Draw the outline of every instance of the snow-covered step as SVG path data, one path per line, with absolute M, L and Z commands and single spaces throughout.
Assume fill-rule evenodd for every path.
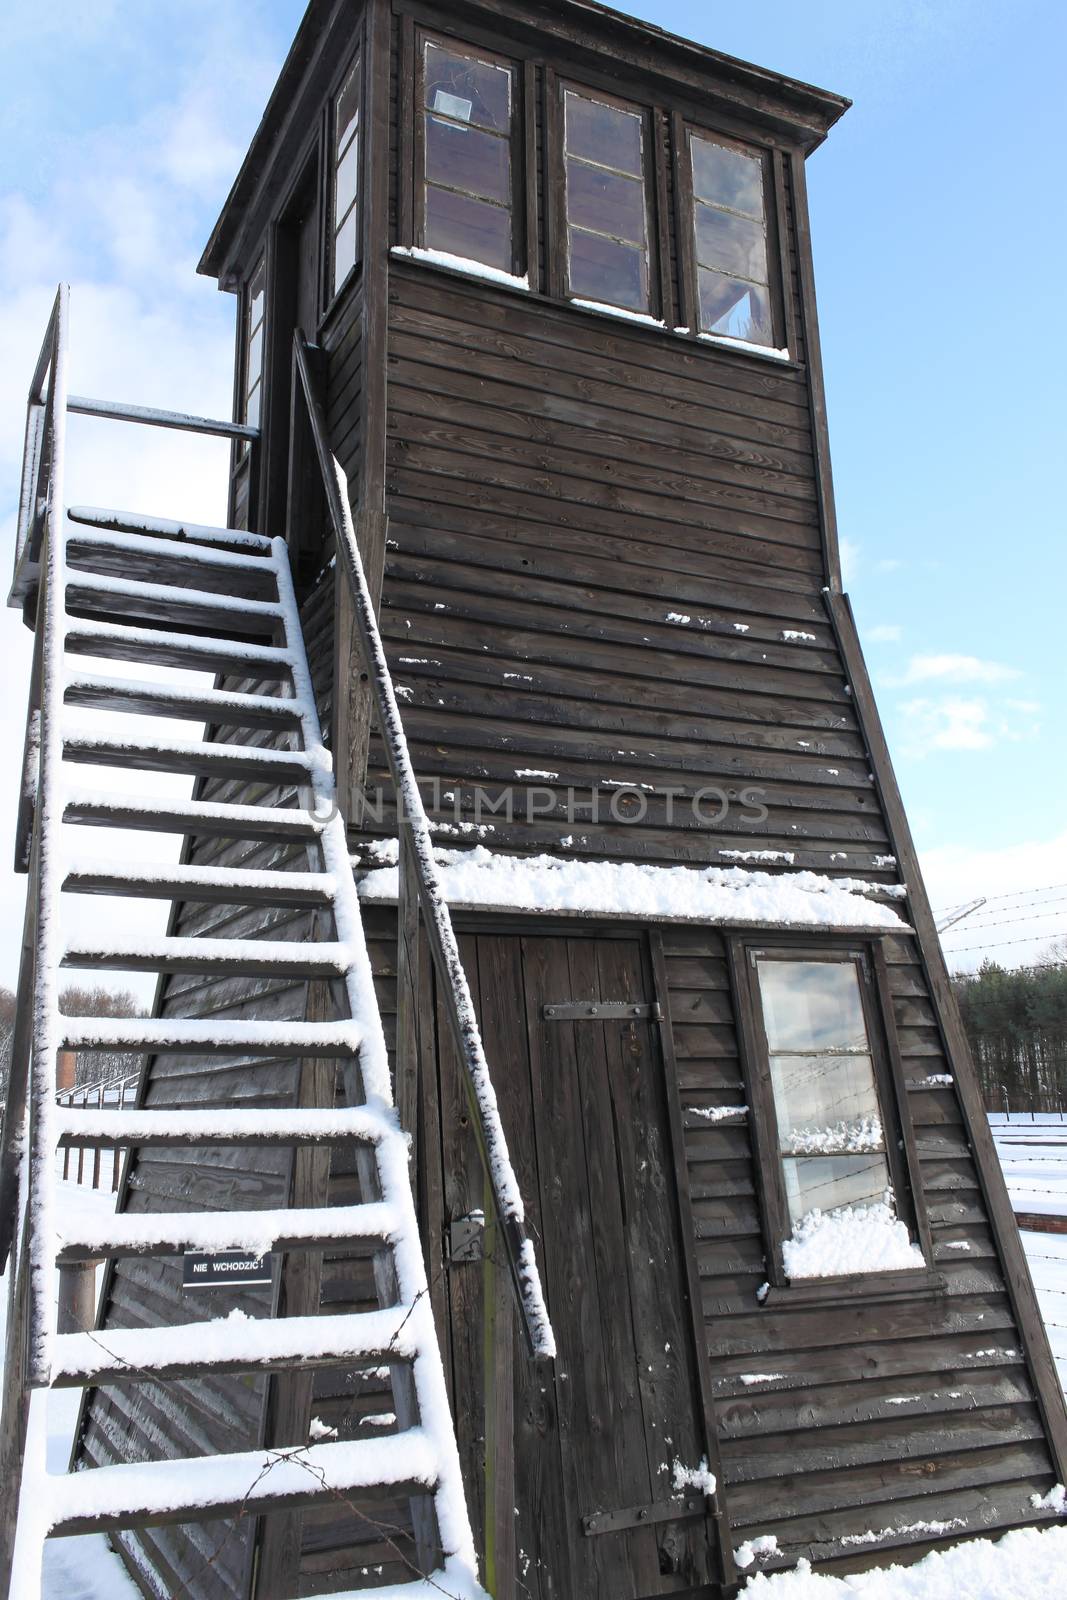
M 223 671 L 232 674 L 282 681 L 292 678 L 289 653 L 282 647 L 141 627 L 95 619 L 68 618 L 65 624 L 67 653 L 179 668 L 185 670 Z
M 230 573 L 251 573 L 269 580 L 274 569 L 271 553 L 238 551 L 159 534 L 153 536 L 96 526 L 84 526 L 69 534 L 67 543 L 68 559 L 75 560 L 92 552 L 143 557 L 155 562 L 172 559 L 204 569 Z
M 371 1146 L 388 1137 L 403 1137 L 396 1122 L 365 1106 L 324 1109 L 196 1109 L 166 1110 L 144 1109 L 85 1110 L 59 1105 L 52 1116 L 59 1146 L 74 1148 L 99 1146 L 108 1150 L 132 1145 L 163 1147 L 277 1143 L 296 1145 L 332 1144 L 350 1141 Z
M 57 1337 L 52 1372 L 53 1387 L 69 1387 L 110 1381 L 124 1376 L 174 1379 L 298 1366 L 312 1368 L 357 1360 L 371 1367 L 411 1361 L 417 1353 L 411 1334 L 411 1306 L 401 1304 L 385 1310 L 343 1315 L 317 1315 L 274 1319 L 232 1315 L 220 1320 L 168 1326 L 108 1330 L 105 1341 L 84 1332 Z
M 64 690 L 64 703 L 82 708 L 236 726 L 293 729 L 300 726 L 299 708 L 291 698 L 205 689 L 195 690 L 142 680 L 114 678 L 94 672 L 70 672 Z
M 336 1500 L 357 1490 L 391 1486 L 423 1493 L 436 1487 L 438 1476 L 437 1455 L 431 1438 L 420 1428 L 370 1440 L 340 1441 L 302 1447 L 106 1466 L 50 1479 L 47 1509 L 53 1535 L 70 1535 L 143 1525 L 213 1518 Z
M 266 536 L 240 530 L 144 516 L 140 514 L 85 506 L 71 506 L 68 511 L 68 519 L 73 522 L 102 529 L 189 542 L 248 552 L 259 552 L 266 557 L 272 553 L 272 541 Z
M 58 1018 L 59 1047 L 95 1053 L 116 1050 L 125 1052 L 269 1057 L 273 1058 L 357 1056 L 363 1031 L 355 1022 L 260 1022 L 225 1020 L 194 1020 L 174 1018 Z
M 343 976 L 350 962 L 349 947 L 341 943 L 205 937 L 197 938 L 167 937 L 126 939 L 113 934 L 95 939 L 87 936 L 69 939 L 60 962 L 65 967 L 134 972 L 203 973 L 271 978 L 297 977 L 326 981 Z
M 274 839 L 302 842 L 318 838 L 322 824 L 306 810 L 200 801 L 167 802 L 75 788 L 68 785 L 64 798 L 64 820 L 71 823 L 155 832 L 223 836 L 249 840 Z
M 66 584 L 66 606 L 68 610 L 104 615 L 108 619 L 125 616 L 192 626 L 227 635 L 271 637 L 282 619 L 281 607 L 277 603 L 229 596 L 208 590 L 70 570 Z
M 218 868 L 181 864 L 127 866 L 121 862 L 77 860 L 69 867 L 62 887 L 70 892 L 165 900 L 178 899 L 239 905 L 262 904 L 308 908 L 326 908 L 333 902 L 334 882 L 329 874 L 236 868 Z
M 313 759 L 299 752 L 265 749 L 243 744 L 207 741 L 191 742 L 113 738 L 92 734 L 66 734 L 63 741 L 63 756 L 66 761 L 136 770 L 214 776 L 225 778 L 247 777 L 280 784 L 307 784 L 314 765 Z
M 56 1232 L 60 1260 L 67 1262 L 105 1257 L 139 1255 L 178 1255 L 188 1250 L 211 1253 L 241 1250 L 260 1256 L 275 1250 L 292 1250 L 323 1246 L 340 1241 L 391 1241 L 396 1231 L 398 1219 L 396 1208 L 381 1201 L 347 1206 L 213 1212 L 168 1213 L 63 1214 Z

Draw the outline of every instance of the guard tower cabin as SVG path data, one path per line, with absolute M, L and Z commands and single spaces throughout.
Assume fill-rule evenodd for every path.
M 1046 1517 L 1032 1502 L 1067 1474 L 1064 1406 L 953 1001 L 840 573 L 805 191 L 805 163 L 848 102 L 581 0 L 313 0 L 200 266 L 239 300 L 235 408 L 230 528 L 285 539 L 323 740 L 329 745 L 411 1168 L 429 1333 L 455 1419 L 460 1515 L 446 1526 L 425 1485 L 452 1481 L 447 1439 L 436 1464 L 354 1470 L 331 1491 L 211 1499 L 168 1517 L 156 1502 L 125 1521 L 118 1544 L 145 1594 L 271 1597 L 383 1590 L 456 1554 L 467 1516 L 485 1589 L 498 1600 L 626 1600 L 727 1595 L 747 1572 L 808 1559 L 837 1572 Z M 405 1335 L 349 1347 L 334 1326 L 391 1301 L 371 1227 L 300 1230 L 273 1231 L 268 1284 L 189 1294 L 176 1255 L 207 1235 L 173 1229 L 166 1262 L 115 1246 L 99 1314 L 101 1330 L 153 1329 L 228 1312 L 303 1320 L 289 1356 L 251 1377 L 162 1359 L 136 1383 L 106 1371 L 90 1381 L 75 1455 L 83 1467 L 290 1446 L 400 1442 L 427 1390 L 397 1380 Z M 354 1076 L 301 1046 L 339 1013 L 324 965 L 183 972 L 184 943 L 163 974 L 150 1049 L 138 1112 L 343 1108 L 361 1093 Z M 204 868 L 301 868 L 289 836 L 238 848 L 208 805 L 292 804 L 303 771 L 255 767 L 289 748 L 273 728 L 230 728 L 223 706 L 208 727 L 247 767 L 201 771 L 172 906 L 171 935 L 237 934 L 315 951 L 325 914 L 299 883 L 284 914 L 248 904 L 223 922 Z M 367 1165 L 340 1143 L 303 1145 L 173 1149 L 134 1144 L 120 1210 L 337 1209 L 375 1200 Z M 464 1088 L 464 1044 L 415 824 L 425 811 L 525 1215 L 503 1214 L 491 1116 Z M 277 1029 L 274 1050 L 202 1061 L 185 1021 L 224 1017 Z M 511 1287 L 535 1263 L 557 1346 L 522 1335 L 537 1318 Z M 249 652 L 218 675 L 215 694 L 274 693 Z M 387 660 L 374 658 L 353 577 L 355 543 Z M 402 817 L 395 797 L 405 748 L 418 781 Z

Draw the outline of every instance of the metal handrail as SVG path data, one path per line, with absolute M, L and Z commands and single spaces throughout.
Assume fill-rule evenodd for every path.
M 398 805 L 399 871 L 402 885 L 407 872 L 413 876 L 434 968 L 464 1072 L 474 1131 L 492 1195 L 528 1349 L 532 1356 L 551 1357 L 555 1353 L 533 1249 L 525 1225 L 523 1204 L 514 1178 L 472 1000 L 448 908 L 437 871 L 428 820 L 409 753 L 354 526 L 345 474 L 331 449 L 323 400 L 309 357 L 310 346 L 299 329 L 294 336 L 294 366 L 299 377 L 336 542 L 338 567 L 344 572 L 353 601 L 356 625 Z M 384 511 L 370 514 L 383 524 Z

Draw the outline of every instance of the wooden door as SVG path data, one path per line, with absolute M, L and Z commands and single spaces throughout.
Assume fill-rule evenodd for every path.
M 678 1206 L 664 1080 L 651 1011 L 651 980 L 641 938 L 480 935 L 464 939 L 464 959 L 480 1011 L 486 1046 L 538 1253 L 559 1349 L 556 1367 L 533 1368 L 519 1343 L 510 1292 L 487 1229 L 484 1263 L 454 1260 L 445 1271 L 454 1399 L 466 1475 L 485 1555 L 487 1580 L 497 1600 L 620 1600 L 701 1591 L 718 1573 L 715 1532 L 701 1494 L 676 1495 L 673 1466 L 696 1467 L 704 1453 L 691 1315 L 685 1291 Z M 439 1058 L 445 1227 L 483 1206 L 490 1215 L 453 1056 L 446 1046 Z

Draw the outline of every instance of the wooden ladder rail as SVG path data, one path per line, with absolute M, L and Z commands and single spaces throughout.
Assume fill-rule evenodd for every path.
M 405 886 L 414 887 L 437 980 L 460 1058 L 479 1151 L 488 1177 L 528 1352 L 533 1358 L 551 1359 L 556 1353 L 532 1243 L 525 1226 L 523 1202 L 514 1179 L 473 1005 L 451 919 L 438 876 L 429 825 L 411 759 L 365 573 L 343 470 L 332 451 L 320 386 L 311 364 L 312 348 L 299 328 L 294 335 L 294 367 L 303 395 L 336 543 L 338 565 L 349 585 L 361 649 L 397 801 L 399 845 L 399 918 L 404 918 Z M 369 531 L 382 531 L 385 511 L 360 509 Z

